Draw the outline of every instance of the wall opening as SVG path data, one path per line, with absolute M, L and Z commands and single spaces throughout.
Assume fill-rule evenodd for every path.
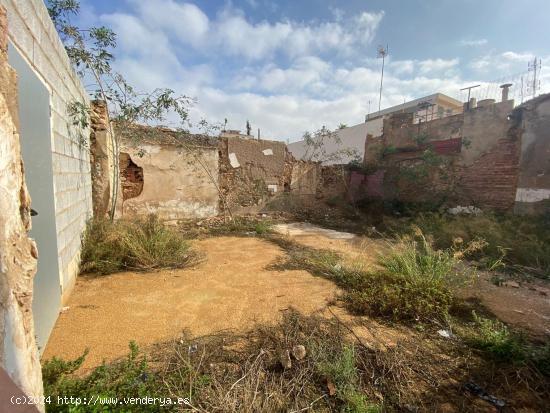
M 120 153 L 119 161 L 120 165 L 121 184 L 123 201 L 129 199 L 139 196 L 142 192 L 144 183 L 143 168 L 135 164 L 128 153 Z

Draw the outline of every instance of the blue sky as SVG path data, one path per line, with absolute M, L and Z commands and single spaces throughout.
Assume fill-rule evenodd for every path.
M 78 24 L 82 27 L 100 24 L 110 26 L 118 35 L 115 67 L 142 91 L 166 86 L 198 100 L 190 113 L 195 121 L 204 118 L 213 123 L 228 119 L 228 127 L 242 130 L 248 118 L 254 129 L 261 128 L 263 137 L 295 141 L 307 130 L 314 130 L 324 125 L 333 128 L 342 123 L 353 125 L 361 122 L 369 108 L 373 111 L 377 109 L 381 61 L 375 57 L 378 44 L 388 44 L 390 54 L 386 65 L 382 108 L 440 91 L 463 100 L 466 95 L 458 89 L 473 84 L 483 84 L 475 93 L 478 98 L 495 97 L 499 94 L 498 85 L 505 81 L 515 83 L 512 94 L 519 102 L 521 98 L 521 77 L 524 83 L 523 96 L 531 92 L 527 88 L 532 74 L 527 73 L 527 62 L 536 56 L 542 59 L 541 93 L 550 91 L 550 76 L 546 75 L 545 64 L 550 56 L 550 29 L 546 20 L 550 13 L 550 2 L 543 0 L 512 1 L 506 0 L 449 0 L 323 1 L 319 0 L 285 1 L 255 0 L 228 1 L 138 0 L 81 0 L 82 10 Z

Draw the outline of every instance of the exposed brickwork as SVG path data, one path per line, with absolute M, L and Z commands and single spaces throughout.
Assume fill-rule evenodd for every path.
M 123 200 L 134 198 L 142 194 L 144 182 L 143 169 L 134 163 L 131 158 L 127 153 L 121 153 L 119 158 L 122 193 Z
M 402 115 L 385 120 L 382 142 L 374 141 L 372 150 L 367 147 L 366 153 L 372 154 L 364 163 L 384 175 L 371 175 L 383 179 L 370 182 L 367 178 L 362 189 L 366 197 L 395 199 L 405 202 L 417 202 L 441 204 L 472 205 L 496 210 L 509 211 L 514 207 L 519 170 L 520 139 L 522 131 L 515 122 L 507 119 L 513 107 L 513 102 L 507 101 L 474 109 L 461 114 L 416 125 Z M 373 158 L 381 145 L 382 150 L 379 159 Z M 373 189 L 374 183 L 382 191 Z
M 519 139 L 501 139 L 491 151 L 482 155 L 470 167 L 459 168 L 460 199 L 466 204 L 473 204 L 484 207 L 500 210 L 510 210 L 514 207 L 519 167 Z

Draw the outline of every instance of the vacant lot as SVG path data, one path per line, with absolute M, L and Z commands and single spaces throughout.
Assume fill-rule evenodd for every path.
M 216 237 L 197 241 L 194 247 L 204 255 L 204 262 L 191 269 L 162 270 L 150 273 L 123 272 L 107 276 L 81 276 L 68 304 L 68 309 L 61 314 L 44 354 L 44 359 L 53 357 L 76 358 L 87 348 L 91 348 L 84 367 L 97 366 L 104 360 L 111 361 L 126 354 L 129 341 L 135 340 L 141 347 L 179 337 L 184 330 L 196 336 L 227 330 L 245 331 L 257 323 L 279 321 L 282 312 L 292 306 L 305 314 L 309 314 L 326 306 L 328 302 L 334 300 L 337 289 L 330 281 L 317 278 L 303 270 L 275 271 L 266 268 L 285 253 L 280 248 L 267 241 L 252 237 Z
M 548 281 L 475 267 L 465 256 L 480 247 L 475 243 L 437 251 L 420 231 L 414 238 L 371 237 L 317 227 L 306 223 L 281 223 L 236 221 L 211 227 L 206 223 L 184 227 L 185 257 L 193 257 L 188 267 L 134 272 L 125 271 L 107 275 L 82 275 L 67 307 L 60 317 L 44 354 L 45 370 L 46 394 L 171 395 L 190 397 L 195 411 L 343 411 L 356 412 L 401 411 L 489 412 L 496 411 L 542 411 L 550 394 L 550 347 L 548 343 L 550 312 Z M 126 358 L 129 342 L 136 342 L 142 353 L 133 348 L 130 358 Z M 304 357 L 295 355 L 296 347 L 303 347 Z M 86 358 L 65 363 L 82 355 L 89 348 Z M 145 241 L 151 251 L 157 248 Z M 96 369 L 105 360 L 107 365 Z

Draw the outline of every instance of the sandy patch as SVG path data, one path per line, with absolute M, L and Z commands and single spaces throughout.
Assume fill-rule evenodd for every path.
M 333 283 L 324 279 L 315 277 L 305 271 L 272 271 L 265 268 L 284 255 L 283 251 L 273 244 L 256 238 L 219 237 L 196 241 L 196 248 L 206 254 L 206 260 L 198 268 L 150 273 L 136 273 L 128 272 L 99 277 L 81 276 L 68 303 L 69 310 L 60 315 L 43 356 L 44 360 L 56 356 L 67 358 L 77 357 L 88 347 L 90 351 L 84 367 L 91 367 L 127 354 L 129 341 L 134 340 L 142 347 L 177 337 L 186 329 L 193 335 L 202 335 L 224 330 L 246 331 L 257 322 L 273 322 L 279 319 L 281 312 L 292 306 L 304 314 L 309 314 L 326 306 L 336 295 L 337 289 Z

